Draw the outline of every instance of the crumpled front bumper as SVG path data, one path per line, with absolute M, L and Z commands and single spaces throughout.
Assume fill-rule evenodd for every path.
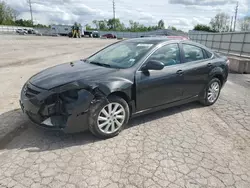
M 20 99 L 20 105 L 24 113 L 26 113 L 31 121 L 37 124 L 42 127 L 51 129 L 56 130 L 62 130 L 67 133 L 80 132 L 88 129 L 89 115 L 89 108 L 94 97 L 89 91 L 82 89 L 78 91 L 78 99 L 71 103 L 66 103 L 60 98 L 59 94 L 49 90 L 45 90 L 37 87 L 30 83 L 26 83 L 22 89 Z M 53 97 L 53 100 L 49 99 Z

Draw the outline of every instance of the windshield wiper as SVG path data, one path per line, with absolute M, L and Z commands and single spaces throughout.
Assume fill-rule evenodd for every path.
M 105 67 L 112 67 L 108 64 L 100 63 L 99 62 L 91 61 L 90 64 L 93 64 Z

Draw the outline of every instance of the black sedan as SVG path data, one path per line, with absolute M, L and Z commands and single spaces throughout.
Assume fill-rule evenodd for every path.
M 88 58 L 74 62 L 63 64 L 49 68 L 35 75 L 28 80 L 22 88 L 21 95 L 20 104 L 23 110 L 33 122 L 43 127 L 62 130 L 66 132 L 77 132 L 89 129 L 93 134 L 99 137 L 106 138 L 116 136 L 124 127 L 130 118 L 139 115 L 194 101 L 199 101 L 206 106 L 214 104 L 218 98 L 222 87 L 226 82 L 228 75 L 228 61 L 226 57 L 220 56 L 202 45 L 186 40 L 175 40 L 161 37 L 155 38 L 143 38 L 127 40 L 113 44 L 96 53 Z

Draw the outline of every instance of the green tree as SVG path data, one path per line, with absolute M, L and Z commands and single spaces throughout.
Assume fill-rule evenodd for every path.
M 109 19 L 107 22 L 107 26 L 109 30 L 114 30 L 121 31 L 125 30 L 125 25 L 119 20 L 121 19 Z
M 125 31 L 140 32 L 144 32 L 156 30 L 165 28 L 163 20 L 160 20 L 157 25 L 150 26 L 146 26 L 135 21 L 131 20 L 129 20 L 129 26 L 125 28 L 125 24 L 120 21 L 120 19 L 109 19 L 107 20 L 93 20 L 92 22 L 96 29 L 104 31 L 108 31 L 109 30 L 111 31 L 115 29 L 116 31 Z M 176 30 L 175 26 L 174 28 L 173 26 L 173 30 Z M 115 25 L 115 28 L 114 27 Z M 172 30 L 172 27 L 171 28 Z
M 30 27 L 34 26 L 32 25 L 32 21 L 30 20 L 26 20 L 21 19 L 17 20 L 13 23 L 15 23 L 15 25 L 19 26 Z
M 241 31 L 250 31 L 250 16 L 246 17 L 245 17 L 241 20 L 240 21 L 240 25 Z
M 165 24 L 163 20 L 161 19 L 158 23 L 158 28 L 161 29 L 165 29 Z
M 34 27 L 39 28 L 50 28 L 50 24 L 49 26 L 41 24 L 33 24 Z
M 137 32 L 141 30 L 139 30 L 140 24 L 139 22 L 134 22 L 133 20 L 129 20 L 130 27 L 130 31 Z
M 230 18 L 228 14 L 224 13 L 218 13 L 215 17 L 211 19 L 210 23 L 211 27 L 212 30 L 218 32 L 226 32 L 230 30 Z
M 51 27 L 46 25 L 40 24 L 33 24 L 32 26 L 32 21 L 30 20 L 17 19 L 19 20 L 15 20 L 13 23 L 13 25 L 27 27 L 31 27 L 42 28 L 46 28 Z
M 169 26 L 168 29 L 175 31 L 177 31 L 177 28 L 173 26 Z
M 197 24 L 196 26 L 195 24 L 194 30 L 200 31 L 204 31 L 211 32 L 212 31 L 210 27 L 211 26 L 201 24 Z
M 108 30 L 107 24 L 107 20 L 99 20 L 98 23 L 99 26 L 98 26 L 100 30 Z
M 0 25 L 10 25 L 14 23 L 15 13 L 16 13 L 15 10 L 8 6 L 4 1 L 0 1 Z
M 18 13 L 17 11 L 8 6 L 5 2 L 0 0 L 0 25 L 12 25 L 28 27 L 36 27 L 43 28 L 48 27 L 48 26 L 40 24 L 36 24 L 32 25 L 32 21 L 31 20 L 17 19 Z
M 88 24 L 85 25 L 87 31 L 88 30 L 93 30 L 93 28 L 90 28 L 92 27 Z

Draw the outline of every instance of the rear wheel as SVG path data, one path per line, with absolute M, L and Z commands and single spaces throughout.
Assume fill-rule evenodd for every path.
M 90 117 L 91 119 L 89 128 L 92 133 L 96 136 L 102 138 L 110 138 L 115 136 L 119 134 L 119 133 L 124 127 L 127 123 L 129 118 L 129 108 L 127 102 L 123 99 L 119 97 L 115 96 L 112 96 L 108 98 L 108 102 L 104 102 L 100 104 L 95 108 L 97 110 L 93 110 Z
M 208 84 L 206 88 L 205 89 L 204 96 L 203 94 L 203 99 L 200 101 L 203 105 L 208 106 L 213 105 L 217 100 L 220 94 L 221 87 L 221 83 L 219 79 L 217 78 L 213 78 Z

